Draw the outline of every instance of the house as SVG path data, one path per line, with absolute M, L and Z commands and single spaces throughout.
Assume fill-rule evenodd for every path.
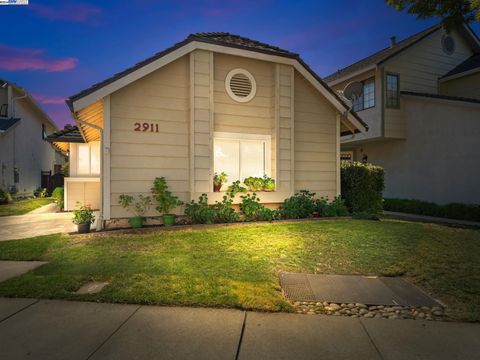
M 276 180 L 276 191 L 258 194 L 264 203 L 277 204 L 300 189 L 308 189 L 331 199 L 340 193 L 339 168 L 340 135 L 367 131 L 365 124 L 295 53 L 270 45 L 228 33 L 198 33 L 138 64 L 69 98 L 68 105 L 77 122 L 83 143 L 69 142 L 71 178 L 66 179 L 67 204 L 84 201 L 88 182 L 99 182 L 99 212 L 107 225 L 112 220 L 131 216 L 117 203 L 120 194 L 149 194 L 154 178 L 165 176 L 171 190 L 184 201 L 196 200 L 201 193 L 206 193 L 212 203 L 225 193 L 213 193 L 213 176 L 215 172 L 226 171 L 230 183 L 251 176 L 270 176 Z M 159 215 L 152 209 L 148 216 Z
M 441 204 L 454 202 L 465 203 L 480 203 L 480 188 L 477 183 L 480 176 L 480 161 L 476 155 L 480 141 L 480 41 L 469 26 L 461 25 L 448 32 L 440 25 L 436 25 L 399 42 L 392 38 L 390 46 L 330 75 L 324 79 L 334 90 L 341 92 L 349 82 L 357 81 L 363 83 L 363 95 L 354 102 L 353 108 L 369 127 L 368 133 L 343 136 L 341 140 L 342 159 L 367 161 L 384 167 L 386 172 L 386 186 L 385 197 L 417 199 Z
M 60 167 L 65 161 L 64 157 L 52 145 L 45 141 L 47 134 L 57 130 L 56 125 L 26 90 L 12 82 L 0 78 L 0 188 L 13 194 L 18 197 L 27 196 L 32 196 L 34 191 L 42 186 L 42 173 L 50 175 L 60 171 Z

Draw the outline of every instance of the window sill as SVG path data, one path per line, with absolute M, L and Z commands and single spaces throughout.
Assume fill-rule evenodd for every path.
M 252 192 L 250 191 L 246 193 L 237 193 L 233 200 L 233 204 L 240 204 L 242 201 L 241 196 L 243 195 L 255 193 L 260 199 L 260 203 L 281 203 L 287 198 L 293 195 L 293 192 L 287 191 L 274 191 L 270 192 L 266 191 L 262 191 Z M 208 197 L 208 203 L 213 204 L 217 201 L 223 201 L 223 196 L 227 194 L 224 190 L 220 192 L 209 192 L 205 193 Z M 198 198 L 204 193 L 199 192 L 195 193 L 192 193 L 192 200 L 198 201 Z

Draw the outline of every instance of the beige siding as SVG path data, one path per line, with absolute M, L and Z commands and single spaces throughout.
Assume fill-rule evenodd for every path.
M 294 177 L 294 185 L 295 191 L 306 189 L 317 193 L 317 196 L 328 196 L 331 200 L 337 193 L 337 158 L 336 147 L 337 139 L 336 112 L 332 105 L 313 88 L 301 75 L 295 72 L 295 98 L 294 103 L 295 121 L 294 134 L 295 138 L 294 145 L 295 166 Z
M 478 72 L 473 74 L 465 76 L 442 83 L 440 89 L 442 94 L 454 96 L 466 97 L 471 98 L 480 98 L 480 72 Z
M 172 191 L 183 200 L 188 200 L 189 196 L 189 89 L 189 57 L 185 56 L 166 66 L 113 93 L 110 98 L 111 108 L 111 218 L 127 217 L 132 216 L 118 205 L 118 195 L 126 193 L 135 195 L 142 194 L 149 195 L 152 184 L 155 177 L 165 176 Z M 139 132 L 133 130 L 136 122 L 158 125 L 159 132 Z M 148 215 L 159 215 L 155 210 L 151 209 Z
M 82 179 L 70 179 L 75 181 L 68 181 L 71 180 L 67 178 L 65 184 L 66 201 L 65 206 L 65 210 L 70 211 L 74 210 L 77 206 L 77 202 L 83 205 L 87 205 L 94 209 L 100 209 L 100 179 L 91 179 L 82 181 Z

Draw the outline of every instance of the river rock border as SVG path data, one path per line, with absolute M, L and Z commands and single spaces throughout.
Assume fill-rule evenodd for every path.
M 441 321 L 448 320 L 444 307 L 415 307 L 392 305 L 393 306 L 374 305 L 370 306 L 358 303 L 344 303 L 322 302 L 296 302 L 291 302 L 295 312 L 301 314 L 327 314 L 325 315 L 371 318 L 396 319 L 410 319 L 436 321 Z

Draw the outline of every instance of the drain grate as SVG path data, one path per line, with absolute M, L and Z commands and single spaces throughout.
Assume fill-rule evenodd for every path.
M 284 296 L 289 300 L 300 301 L 314 301 L 315 297 L 312 291 L 306 275 L 304 274 L 284 273 L 280 273 L 280 284 L 282 288 Z

